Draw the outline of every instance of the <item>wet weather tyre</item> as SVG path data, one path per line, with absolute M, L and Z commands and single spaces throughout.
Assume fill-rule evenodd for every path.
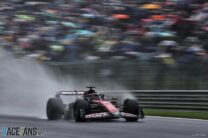
M 132 114 L 139 116 L 138 113 L 139 115 L 139 106 L 137 100 L 130 99 L 126 99 L 124 102 L 123 109 L 124 112 Z M 129 122 L 136 122 L 138 120 L 138 116 L 137 118 L 125 117 L 125 120 Z
M 46 112 L 48 120 L 54 120 L 61 119 L 61 118 L 64 113 L 64 105 L 61 99 L 55 98 L 50 98 L 47 103 L 46 108 Z
M 74 120 L 77 122 L 82 122 L 86 121 L 85 116 L 89 111 L 89 102 L 85 101 L 87 100 L 78 99 L 74 104 L 74 111 L 73 109 Z

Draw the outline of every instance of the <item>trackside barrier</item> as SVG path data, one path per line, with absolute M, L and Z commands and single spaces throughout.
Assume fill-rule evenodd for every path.
M 123 95 L 129 95 L 130 92 L 139 102 L 142 107 L 148 109 L 146 108 L 157 109 L 169 109 L 184 110 L 203 111 L 208 111 L 208 90 L 121 90 L 117 91 L 102 91 L 105 92 L 109 92 L 114 94 L 112 95 L 118 95 L 116 96 Z
M 139 101 L 142 107 L 147 108 L 167 109 L 187 110 L 206 111 L 208 111 L 208 90 L 148 90 L 144 91 L 138 90 L 140 91 L 131 91 L 131 92 Z

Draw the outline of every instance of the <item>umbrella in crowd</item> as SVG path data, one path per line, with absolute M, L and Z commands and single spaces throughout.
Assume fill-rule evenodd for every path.
M 61 22 L 61 24 L 67 27 L 76 28 L 79 26 L 74 23 L 70 22 Z
M 57 17 L 57 11 L 52 9 L 48 9 L 42 13 L 43 15 L 53 18 Z
M 164 40 L 160 42 L 159 45 L 162 46 L 178 46 L 177 42 L 170 40 Z
M 89 18 L 93 18 L 97 17 L 93 14 L 87 13 L 85 13 L 81 15 L 82 17 Z
M 57 52 L 62 52 L 64 49 L 65 48 L 61 45 L 51 45 L 50 47 L 52 51 Z
M 113 14 L 112 17 L 116 19 L 126 19 L 130 18 L 129 15 L 125 14 Z
M 23 15 L 19 14 L 21 15 L 14 15 L 16 16 L 16 20 L 19 21 L 24 21 L 22 22 L 26 21 L 24 22 L 31 21 L 35 20 L 35 17 L 28 15 Z
M 89 37 L 94 35 L 94 32 L 87 30 L 78 30 L 75 34 L 80 36 L 84 36 Z
M 165 16 L 163 15 L 154 15 L 150 17 L 151 19 L 156 20 L 164 20 L 165 18 Z
M 160 9 L 161 9 L 161 6 L 158 4 L 145 4 L 141 6 L 143 9 L 153 10 Z
M 58 24 L 58 21 L 45 21 L 47 24 L 54 25 Z

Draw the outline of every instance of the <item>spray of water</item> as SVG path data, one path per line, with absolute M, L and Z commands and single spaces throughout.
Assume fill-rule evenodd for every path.
M 107 90 L 111 89 L 112 90 L 125 89 L 114 83 L 112 83 L 111 87 L 107 87 L 108 83 L 105 82 L 101 84 L 97 84 L 96 82 L 85 79 L 83 79 L 79 82 L 76 78 L 76 80 L 69 76 L 63 78 L 59 76 L 57 76 L 48 69 L 41 65 L 33 61 L 29 60 L 18 60 L 9 55 L 0 49 L 0 114 L 9 115 L 28 116 L 44 118 L 46 117 L 45 114 L 46 103 L 49 97 L 54 96 L 55 92 L 61 90 L 84 90 L 85 86 L 92 85 L 96 86 L 100 90 Z M 133 97 L 129 94 L 125 94 L 124 97 Z

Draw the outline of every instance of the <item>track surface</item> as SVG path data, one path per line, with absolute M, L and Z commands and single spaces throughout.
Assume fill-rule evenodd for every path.
M 39 130 L 43 131 L 43 138 L 190 138 L 201 137 L 208 138 L 208 121 L 198 120 L 179 119 L 169 118 L 147 117 L 143 120 L 133 123 L 128 123 L 121 119 L 121 120 L 102 122 L 95 122 L 77 123 L 73 121 L 60 120 L 58 121 L 50 121 L 42 119 L 31 118 L 25 117 L 16 117 L 0 116 L 0 128 L 5 127 L 16 127 L 21 126 L 34 127 L 38 127 Z M 16 138 L 18 136 L 12 136 L 12 138 Z M 33 136 L 26 136 L 31 138 Z M 8 137 L 3 137 L 6 138 Z

